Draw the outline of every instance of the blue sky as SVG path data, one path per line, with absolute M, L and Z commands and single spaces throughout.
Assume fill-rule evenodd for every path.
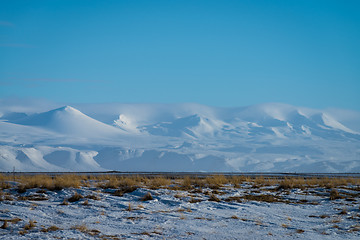
M 209 0 L 199 1 L 133 1 L 78 1 L 72 0 L 34 1 L 0 0 L 0 98 L 15 97 L 26 97 L 45 98 L 53 101 L 66 102 L 152 102 L 168 103 L 193 102 L 215 106 L 241 106 L 267 102 L 280 102 L 315 108 L 333 107 L 360 110 L 360 1 L 333 1 L 329 0 L 293 1 L 213 1 Z

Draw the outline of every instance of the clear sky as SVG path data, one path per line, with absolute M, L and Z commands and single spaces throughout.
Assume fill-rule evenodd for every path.
M 33 97 L 65 102 L 152 102 L 167 103 L 194 102 L 215 106 L 241 106 L 267 102 L 281 102 L 301 106 L 320 108 L 334 107 L 360 110 L 360 1 L 324 0 L 243 1 L 211 0 L 174 1 L 170 0 L 86 1 L 66 0 L 34 1 L 0 0 L 0 98 L 13 97 Z

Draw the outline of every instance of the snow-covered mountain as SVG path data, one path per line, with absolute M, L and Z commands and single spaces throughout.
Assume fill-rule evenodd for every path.
M 13 114 L 12 119 L 7 118 L 8 121 L 17 124 L 21 125 L 34 126 L 52 131 L 63 134 L 70 135 L 85 137 L 97 137 L 105 135 L 108 136 L 113 136 L 124 133 L 124 132 L 118 129 L 98 121 L 84 114 L 78 110 L 70 106 L 65 106 L 60 108 L 45 112 L 32 114 L 24 117 L 24 114 Z M 15 119 L 14 115 L 18 115 L 19 117 Z
M 357 131 L 360 120 L 353 117 L 351 127 L 347 124 L 350 120 L 345 118 L 346 110 L 328 111 L 317 110 L 276 103 L 271 103 L 235 108 L 222 108 L 193 104 L 75 104 L 71 106 L 55 106 L 51 104 L 47 110 L 43 103 L 38 109 L 35 105 L 17 103 L 3 105 L 0 100 L 0 171 L 12 171 L 14 167 L 19 171 L 98 171 L 109 170 L 132 171 L 247 171 L 298 172 L 360 172 L 360 135 Z M 351 116 L 360 116 L 357 112 L 351 111 Z M 336 115 L 341 112 L 341 116 Z

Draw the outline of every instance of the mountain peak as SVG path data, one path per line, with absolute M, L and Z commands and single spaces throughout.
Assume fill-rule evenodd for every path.
M 56 112 L 63 111 L 67 112 L 71 113 L 69 112 L 74 112 L 81 113 L 80 111 L 69 105 L 68 105 L 61 107 L 57 109 L 52 110 Z
M 120 133 L 124 133 L 121 130 L 98 121 L 90 117 L 78 110 L 72 107 L 67 105 L 56 109 L 45 112 L 39 113 L 34 114 L 15 122 L 14 123 L 45 128 L 58 133 L 73 135 L 81 137 L 88 137 L 113 136 Z
M 276 103 L 268 103 L 236 108 L 224 108 L 190 104 L 184 105 L 135 104 L 111 105 L 77 105 L 81 111 L 69 105 L 61 106 L 48 111 L 27 114 L 19 113 L 4 116 L 0 121 L 0 156 L 9 156 L 5 160 L 11 162 L 10 167 L 23 157 L 15 152 L 25 149 L 21 144 L 33 144 L 35 149 L 27 149 L 29 158 L 37 162 L 44 160 L 61 165 L 63 161 L 77 161 L 85 166 L 88 161 L 97 163 L 103 168 L 125 171 L 129 170 L 146 171 L 157 169 L 176 170 L 197 171 L 202 168 L 217 171 L 231 165 L 233 171 L 310 171 L 325 171 L 320 167 L 312 167 L 314 163 L 322 161 L 330 164 L 337 163 L 332 171 L 358 171 L 360 164 L 359 158 L 360 134 L 354 134 L 338 119 L 340 114 L 332 114 L 325 111 Z M 9 154 L 10 144 L 15 151 L 14 155 Z M 65 167 L 73 170 L 79 169 L 70 164 Z

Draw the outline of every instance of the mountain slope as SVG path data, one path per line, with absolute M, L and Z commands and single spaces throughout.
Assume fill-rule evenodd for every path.
M 124 132 L 116 128 L 103 123 L 89 117 L 78 110 L 72 107 L 68 106 L 63 107 L 42 113 L 38 113 L 12 121 L 11 122 L 22 125 L 34 126 L 51 130 L 55 132 L 69 135 L 73 135 L 85 137 L 115 136 L 117 134 L 123 134 Z
M 285 172 L 289 171 L 320 172 L 343 172 L 360 171 L 360 134 L 339 120 L 338 116 L 327 111 L 317 110 L 276 103 L 267 103 L 252 106 L 233 108 L 210 107 L 197 104 L 114 104 L 76 105 L 81 111 L 69 106 L 58 108 L 40 113 L 28 111 L 20 112 L 10 112 L 11 106 L 0 110 L 3 114 L 0 118 L 0 170 L 11 171 L 14 166 L 19 170 L 60 171 L 66 170 L 75 171 L 100 171 L 105 169 L 124 171 L 266 171 Z M 34 106 L 27 109 L 38 109 Z M 26 108 L 16 107 L 17 110 Z

